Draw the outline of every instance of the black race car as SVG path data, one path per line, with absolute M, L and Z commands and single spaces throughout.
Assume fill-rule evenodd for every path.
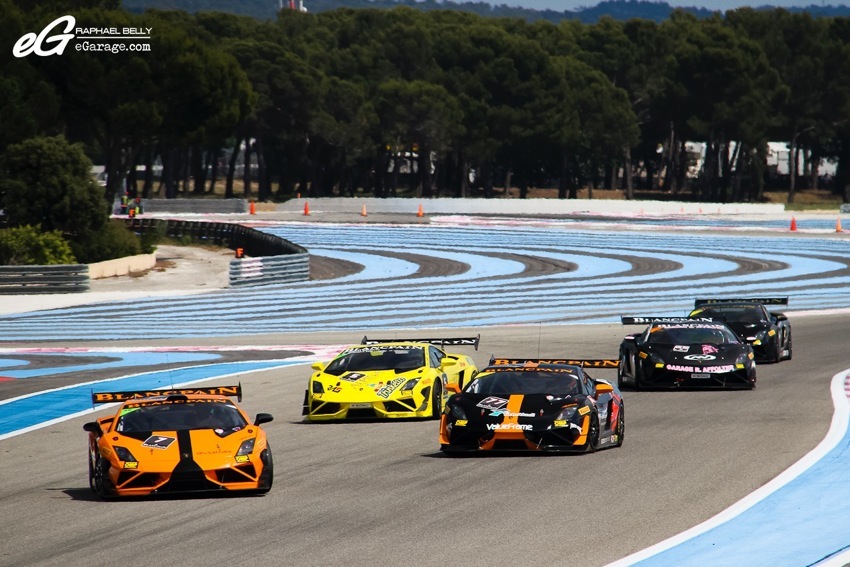
M 752 346 L 743 340 L 725 323 L 708 318 L 622 317 L 622 324 L 648 324 L 647 328 L 640 333 L 626 335 L 620 346 L 618 374 L 618 385 L 622 388 L 628 386 L 635 389 L 648 388 L 708 388 L 753 389 L 756 384 L 756 368 Z
M 595 360 L 491 359 L 490 364 L 475 377 L 464 389 L 449 398 L 440 422 L 440 450 L 450 453 L 497 451 L 589 452 L 622 445 L 624 433 L 624 404 L 618 388 L 606 381 L 592 379 L 584 372 L 583 367 L 616 368 L 617 360 Z M 456 385 L 449 383 L 448 388 L 458 391 Z
M 792 359 L 792 339 L 790 322 L 784 313 L 770 311 L 768 306 L 788 305 L 788 297 L 780 298 L 718 299 L 697 299 L 689 317 L 701 318 L 706 317 L 724 320 L 740 337 L 753 346 L 756 362 L 774 362 Z

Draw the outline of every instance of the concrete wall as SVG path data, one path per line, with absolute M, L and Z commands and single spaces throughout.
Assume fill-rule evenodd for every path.
M 142 255 L 130 256 L 97 263 L 89 264 L 89 276 L 92 280 L 97 279 L 127 275 L 131 273 L 143 272 L 152 269 L 156 263 L 156 254 L 144 254 Z

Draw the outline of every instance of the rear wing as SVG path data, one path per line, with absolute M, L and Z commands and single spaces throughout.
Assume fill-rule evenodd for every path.
M 578 366 L 584 368 L 618 368 L 619 364 L 619 360 L 613 359 L 584 359 L 550 358 L 546 359 L 534 358 L 499 358 L 491 356 L 488 366 L 503 366 L 507 365 L 522 366 L 528 365 L 529 366 L 545 364 L 560 365 L 569 365 Z
M 93 404 L 122 402 L 133 399 L 178 395 L 218 395 L 236 397 L 241 403 L 242 397 L 241 383 L 235 386 L 199 387 L 180 389 L 154 390 L 125 391 L 117 392 L 93 392 L 91 395 Z
M 475 337 L 439 338 L 404 338 L 382 339 L 370 339 L 365 335 L 360 343 L 363 345 L 370 345 L 383 343 L 407 342 L 432 344 L 442 346 L 473 346 L 477 351 L 480 340 L 480 334 Z
M 788 305 L 789 297 L 769 297 L 765 298 L 710 298 L 696 299 L 694 303 L 695 308 L 700 306 L 723 303 L 759 303 L 767 306 L 776 305 Z
M 704 322 L 724 322 L 724 321 L 715 317 L 695 317 L 691 318 L 687 317 L 643 317 L 621 316 L 621 323 L 624 325 L 650 325 L 654 323 L 681 323 Z

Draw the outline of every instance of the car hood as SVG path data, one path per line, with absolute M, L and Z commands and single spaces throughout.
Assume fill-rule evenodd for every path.
M 453 405 L 460 405 L 469 421 L 489 423 L 500 423 L 506 420 L 516 420 L 520 422 L 538 420 L 551 420 L 561 413 L 564 406 L 576 404 L 584 405 L 585 396 L 556 396 L 544 394 L 499 394 L 495 395 L 483 394 L 462 393 L 453 396 L 451 401 Z
M 394 370 L 366 371 L 355 371 L 347 372 L 339 376 L 324 374 L 317 378 L 323 384 L 326 396 L 358 400 L 381 400 L 392 399 L 400 396 L 402 392 L 402 387 L 410 380 L 419 378 L 416 388 L 427 386 L 433 382 L 433 378 L 425 376 L 421 368 L 411 371 L 397 374 Z
M 670 364 L 696 366 L 710 366 L 734 364 L 742 353 L 747 353 L 747 347 L 742 344 L 730 344 L 728 345 L 654 345 L 648 350 L 662 357 L 665 363 Z
M 165 431 L 141 432 L 118 436 L 117 440 L 112 440 L 112 445 L 121 446 L 129 450 L 140 464 L 140 469 L 167 463 L 173 464 L 190 457 L 203 468 L 215 468 L 224 463 L 232 463 L 242 443 L 251 438 L 259 437 L 257 427 L 250 427 L 227 434 L 221 430 L 203 429 L 180 431 Z M 254 452 L 259 451 L 263 448 L 255 445 Z

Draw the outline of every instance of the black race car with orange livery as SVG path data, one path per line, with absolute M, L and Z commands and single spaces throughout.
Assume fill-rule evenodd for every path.
M 226 492 L 245 491 L 261 494 L 271 490 L 273 479 L 273 464 L 271 451 L 264 431 L 259 425 L 273 420 L 270 414 L 258 413 L 252 425 L 246 413 L 228 398 L 236 396 L 241 402 L 241 385 L 148 391 L 102 392 L 92 394 L 92 403 L 122 403 L 114 414 L 85 424 L 83 428 L 89 433 L 88 451 L 90 488 L 102 498 L 195 492 Z
M 792 339 L 790 322 L 784 313 L 769 311 L 769 306 L 782 306 L 788 304 L 788 297 L 770 297 L 768 298 L 719 299 L 696 299 L 694 308 L 688 317 L 695 318 L 709 317 L 723 320 L 743 339 L 752 345 L 756 362 L 774 363 L 792 358 Z
M 756 367 L 752 346 L 740 338 L 726 323 L 708 318 L 652 317 L 621 317 L 623 325 L 644 324 L 648 325 L 643 332 L 625 335 L 620 347 L 618 374 L 618 384 L 621 388 L 630 387 L 634 389 L 709 389 L 713 388 L 730 389 L 753 389 L 756 385 Z
M 584 371 L 587 367 L 616 368 L 617 360 L 493 359 L 463 390 L 451 396 L 441 417 L 439 438 L 441 451 L 451 454 L 492 451 L 590 452 L 622 445 L 624 436 L 624 402 L 617 387 L 606 381 L 593 379 Z

